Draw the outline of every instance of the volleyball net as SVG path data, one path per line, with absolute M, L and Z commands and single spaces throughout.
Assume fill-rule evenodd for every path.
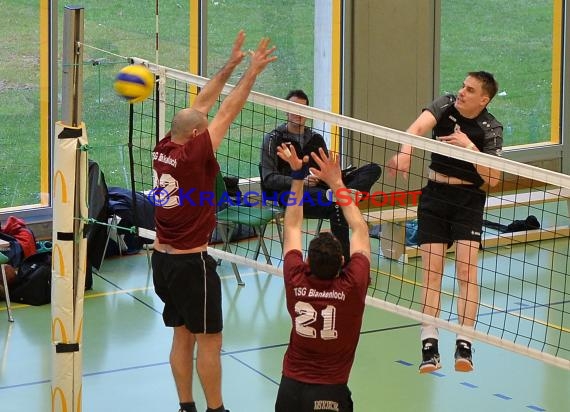
M 312 107 L 302 106 L 271 96 L 252 92 L 247 103 L 231 127 L 217 153 L 222 174 L 238 185 L 229 198 L 252 207 L 275 207 L 262 201 L 260 169 L 260 155 L 264 135 L 286 121 L 286 112 L 305 116 L 313 130 L 323 135 L 329 146 L 338 150 L 343 167 L 359 167 L 374 161 L 383 168 L 382 176 L 369 192 L 362 195 L 359 206 L 370 228 L 372 253 L 371 281 L 366 303 L 416 320 L 430 322 L 440 327 L 535 358 L 570 370 L 570 278 L 569 239 L 570 177 L 546 169 L 472 151 Z M 422 314 L 422 267 L 415 239 L 417 232 L 417 203 L 427 175 L 430 151 L 501 171 L 501 182 L 489 192 L 486 203 L 481 248 L 478 255 L 479 309 L 474 329 L 458 326 L 456 308 L 459 295 L 455 273 L 455 257 L 453 247 L 448 250 L 443 278 L 440 314 L 438 319 Z M 192 98 L 208 79 L 134 58 L 134 62 L 147 65 L 157 76 L 156 90 L 152 97 L 141 103 L 131 106 L 129 140 L 132 185 L 134 190 L 147 193 L 153 189 L 151 150 L 166 133 L 175 112 L 190 105 Z M 278 216 L 267 227 L 262 237 L 272 264 L 262 254 L 255 259 L 258 239 L 246 224 L 235 226 L 226 252 L 223 242 L 213 241 L 210 254 L 239 266 L 242 273 L 255 270 L 281 275 L 282 246 L 279 228 L 282 222 Z M 403 143 L 414 147 L 409 179 L 387 177 L 385 165 Z M 321 229 L 316 219 L 304 219 L 305 247 L 318 230 L 330 230 L 326 219 Z M 224 88 L 221 99 L 231 91 L 232 85 Z M 140 230 L 142 236 L 153 236 L 149 231 Z M 453 205 L 461 199 L 448 199 Z

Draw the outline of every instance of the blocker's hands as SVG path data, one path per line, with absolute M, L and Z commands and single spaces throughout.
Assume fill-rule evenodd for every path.
M 274 56 L 273 53 L 276 49 L 276 46 L 270 46 L 270 39 L 264 36 L 259 42 L 256 51 L 250 50 L 249 52 L 251 59 L 250 64 L 250 68 L 256 75 L 262 72 L 268 64 L 276 60 L 278 56 Z
M 312 151 L 311 155 L 313 159 L 317 164 L 319 168 L 310 168 L 310 172 L 320 180 L 326 183 L 329 187 L 333 188 L 343 184 L 338 155 L 331 154 L 331 156 L 327 156 L 323 149 L 319 148 L 318 154 Z
M 245 56 L 246 52 L 242 50 L 243 45 L 246 37 L 244 30 L 240 30 L 238 33 L 234 42 L 228 62 L 230 65 L 235 66 L 239 65 Z
M 293 145 L 288 145 L 284 143 L 277 147 L 277 154 L 283 161 L 287 162 L 293 171 L 297 171 L 301 169 L 305 163 L 308 163 L 308 156 L 306 156 L 302 159 L 299 158 Z

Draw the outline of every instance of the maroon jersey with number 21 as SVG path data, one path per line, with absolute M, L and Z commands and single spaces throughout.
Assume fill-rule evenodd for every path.
M 370 264 L 368 259 L 360 253 L 353 254 L 350 261 L 343 269 L 339 276 L 330 280 L 322 280 L 311 274 L 308 264 L 304 263 L 301 250 L 290 250 L 284 258 L 284 279 L 286 292 L 287 308 L 292 320 L 292 328 L 289 345 L 283 360 L 283 374 L 287 377 L 304 383 L 325 384 L 347 384 L 353 361 L 361 327 L 367 289 L 370 281 Z

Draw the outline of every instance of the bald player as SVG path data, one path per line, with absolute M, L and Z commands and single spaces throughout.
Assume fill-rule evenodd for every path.
M 258 75 L 276 58 L 273 54 L 275 47 L 269 47 L 269 39 L 263 38 L 255 51 L 249 51 L 250 63 L 237 85 L 221 104 L 215 117 L 208 123 L 207 115 L 218 98 L 227 80 L 246 55 L 242 49 L 246 33 L 239 31 L 226 65 L 203 87 L 190 108 L 182 109 L 174 115 L 170 131 L 153 150 L 153 167 L 156 237 L 152 259 L 153 279 L 156 293 L 164 303 L 163 317 L 165 325 L 173 328 L 173 338 L 170 356 L 170 363 L 180 402 L 179 412 L 197 412 L 192 390 L 193 364 L 194 351 L 197 347 L 196 368 L 207 403 L 207 412 L 225 412 L 221 391 L 221 371 L 222 317 L 221 286 L 214 259 L 207 254 L 207 248 L 215 223 L 215 206 L 199 200 L 200 193 L 213 191 L 216 176 L 220 169 L 214 154 L 221 143 L 229 127 L 244 105 Z

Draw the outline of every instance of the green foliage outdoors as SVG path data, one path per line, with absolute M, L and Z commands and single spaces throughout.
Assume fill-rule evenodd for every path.
M 441 91 L 456 91 L 466 72 L 475 69 L 485 69 L 496 74 L 503 93 L 492 102 L 491 110 L 508 128 L 505 133 L 509 145 L 550 140 L 550 116 L 552 1 L 514 0 L 507 2 L 484 0 L 477 3 L 477 15 L 473 11 L 473 3 L 462 0 L 442 0 Z M 128 63 L 124 57 L 136 56 L 155 61 L 155 0 L 82 0 L 85 13 L 84 84 L 83 115 L 92 149 L 91 156 L 100 163 L 110 186 L 128 184 L 127 132 L 128 128 L 128 104 L 115 95 L 112 88 L 113 79 L 119 69 Z M 0 187 L 0 208 L 39 202 L 39 10 L 37 0 L 4 0 L 0 21 L 0 62 L 0 144 L 3 149 L 0 159 L 3 181 Z M 278 47 L 278 59 L 258 80 L 255 90 L 277 96 L 284 96 L 288 89 L 302 87 L 312 96 L 314 1 L 245 0 L 241 1 L 213 0 L 208 2 L 208 26 L 207 75 L 211 76 L 225 61 L 236 33 L 241 27 L 247 31 L 246 48 L 255 48 L 258 38 L 268 35 Z M 186 70 L 189 62 L 189 1 L 160 1 L 160 64 Z M 59 1 L 59 40 L 61 53 L 64 1 Z M 256 172 L 251 170 L 243 171 L 239 165 L 229 168 L 239 175 Z M 220 149 L 220 155 L 231 155 L 231 149 L 226 146 Z M 229 82 L 235 83 L 241 72 L 237 71 Z M 243 158 L 250 153 L 240 153 L 237 158 Z M 259 150 L 252 146 L 250 152 Z
M 505 145 L 509 146 L 550 141 L 551 131 L 552 42 L 553 1 L 517 0 L 504 1 L 482 0 L 475 3 L 462 0 L 442 0 L 441 63 L 441 91 L 457 92 L 467 72 L 475 70 L 485 70 L 494 74 L 500 85 L 500 92 L 488 108 L 504 125 Z

